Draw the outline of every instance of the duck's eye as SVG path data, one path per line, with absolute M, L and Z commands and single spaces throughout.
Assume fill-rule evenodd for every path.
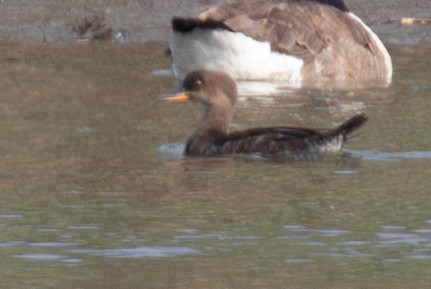
M 183 83 L 183 87 L 185 90 L 192 91 L 196 91 L 201 90 L 204 84 L 202 79 L 193 75 L 188 75 L 184 81 Z
M 198 79 L 197 79 L 191 83 L 190 90 L 192 90 L 197 91 L 201 89 L 203 85 L 202 80 Z
M 200 80 L 196 80 L 193 84 L 193 89 L 196 90 L 200 89 L 202 86 L 202 81 Z

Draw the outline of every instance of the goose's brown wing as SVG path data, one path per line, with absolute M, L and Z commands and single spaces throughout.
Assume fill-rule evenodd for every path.
M 323 5 L 309 1 L 302 1 L 291 3 L 283 3 L 279 1 L 249 1 L 236 3 L 224 3 L 214 7 L 200 14 L 199 19 L 213 23 L 221 23 L 231 31 L 240 32 L 257 40 L 270 42 L 273 50 L 300 56 L 310 54 L 315 55 L 340 39 L 348 38 L 364 47 L 371 41 L 367 33 L 361 33 L 361 26 L 346 13 L 329 5 Z

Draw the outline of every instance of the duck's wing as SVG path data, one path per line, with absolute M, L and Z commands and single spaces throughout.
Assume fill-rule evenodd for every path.
M 220 154 L 235 153 L 258 153 L 265 155 L 303 156 L 307 154 L 317 153 L 334 152 L 339 151 L 347 136 L 360 127 L 367 121 L 367 116 L 360 114 L 351 118 L 332 130 L 325 132 L 321 132 L 314 129 L 291 127 L 282 127 L 260 128 L 234 132 L 224 135 L 216 136 L 214 142 Z
M 254 138 L 269 137 L 273 140 L 277 141 L 287 139 L 300 139 L 312 137 L 321 134 L 317 130 L 305 128 L 289 127 L 265 127 L 263 128 L 257 128 L 246 130 L 238 131 L 234 131 L 223 137 L 219 137 L 221 138 L 217 141 L 235 141 L 242 140 L 248 138 Z
M 218 131 L 208 131 L 203 134 L 198 133 L 191 136 L 187 142 L 185 149 L 185 155 L 192 156 L 213 156 L 229 154 L 251 154 L 256 153 L 264 155 L 280 155 L 285 153 L 285 151 L 293 151 L 303 149 L 306 145 L 306 141 L 321 136 L 319 132 L 315 130 L 309 129 L 285 127 L 273 127 L 269 128 L 258 128 L 232 132 L 227 135 Z
M 232 132 L 226 135 L 215 138 L 214 142 L 217 147 L 220 154 L 253 153 L 258 153 L 264 155 L 282 155 L 289 151 L 297 151 L 305 149 L 309 141 L 322 137 L 322 134 L 315 130 L 310 129 L 287 127 L 273 127 L 269 128 L 259 128 L 241 131 Z

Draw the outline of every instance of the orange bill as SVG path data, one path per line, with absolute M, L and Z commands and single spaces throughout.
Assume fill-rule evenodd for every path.
M 190 99 L 189 95 L 185 92 L 183 92 L 173 95 L 169 95 L 161 96 L 160 99 L 164 101 L 176 102 L 180 102 L 185 101 Z

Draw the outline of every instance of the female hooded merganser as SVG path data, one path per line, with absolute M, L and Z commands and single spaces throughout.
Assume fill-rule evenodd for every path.
M 204 119 L 192 136 L 188 139 L 185 149 L 184 154 L 188 156 L 216 156 L 228 154 L 258 154 L 264 157 L 283 160 L 298 159 L 313 159 L 320 156 L 339 152 L 348 134 L 360 127 L 366 120 L 365 115 L 356 115 L 338 127 L 327 132 L 320 132 L 314 129 L 290 127 L 276 127 L 256 128 L 240 131 L 229 132 L 229 127 L 237 100 L 237 89 L 235 81 L 226 73 L 206 70 L 196 70 L 187 75 L 182 86 L 184 92 L 171 96 L 165 96 L 161 100 L 170 101 L 179 101 L 192 100 L 203 104 L 205 108 Z
M 183 79 L 187 73 L 196 69 L 207 69 L 224 71 L 235 79 L 246 80 L 270 80 L 281 81 L 290 87 L 301 88 L 345 89 L 375 86 L 389 86 L 392 78 L 392 65 L 390 55 L 376 34 L 356 16 L 350 12 L 342 0 L 254 0 L 248 1 L 239 0 L 221 3 L 206 10 L 196 18 L 173 18 L 172 23 L 173 33 L 170 46 L 173 59 L 172 65 L 174 74 L 177 78 Z

